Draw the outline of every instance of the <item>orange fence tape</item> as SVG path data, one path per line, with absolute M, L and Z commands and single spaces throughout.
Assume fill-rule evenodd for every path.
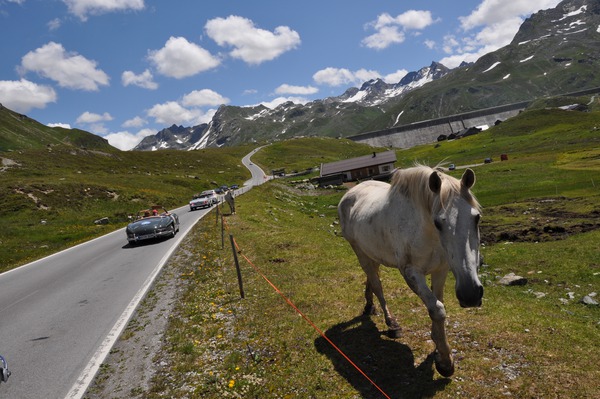
M 311 326 L 345 359 L 362 375 L 387 399 L 392 399 L 364 372 L 339 348 L 326 336 L 324 332 L 315 325 L 290 299 L 284 295 L 278 287 L 268 279 L 254 263 L 244 254 L 242 252 L 234 237 L 233 241 L 238 254 L 242 256 L 246 261 L 287 303 Z M 222 222 L 226 230 L 229 231 L 227 224 L 223 216 L 221 216 Z

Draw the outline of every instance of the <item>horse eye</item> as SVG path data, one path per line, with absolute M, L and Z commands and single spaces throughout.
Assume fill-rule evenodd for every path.
M 435 219 L 434 222 L 435 227 L 439 230 L 441 231 L 442 229 L 442 225 L 441 221 L 440 221 L 437 219 Z

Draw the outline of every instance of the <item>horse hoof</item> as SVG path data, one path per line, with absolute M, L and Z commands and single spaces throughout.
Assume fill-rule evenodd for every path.
M 366 305 L 363 311 L 363 315 L 367 316 L 372 315 L 376 315 L 377 313 L 376 307 L 373 305 Z
M 400 338 L 402 334 L 402 332 L 401 328 L 398 327 L 398 328 L 389 329 L 388 332 L 387 336 L 394 339 L 396 338 Z
M 440 375 L 447 378 L 452 376 L 453 375 L 455 370 L 453 361 L 450 362 L 449 366 L 444 364 L 436 359 L 435 361 L 435 365 L 436 369 Z

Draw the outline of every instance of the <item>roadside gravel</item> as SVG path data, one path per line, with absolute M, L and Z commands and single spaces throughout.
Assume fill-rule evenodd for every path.
M 85 399 L 144 398 L 151 385 L 151 379 L 160 372 L 161 363 L 160 358 L 160 352 L 163 342 L 163 337 L 169 322 L 169 317 L 176 304 L 182 288 L 181 281 L 178 277 L 182 266 L 191 256 L 188 250 L 193 244 L 192 238 L 193 234 L 189 234 L 182 242 L 157 278 L 153 286 L 132 317 L 123 333 L 116 343 L 102 365 L 94 380 L 84 395 Z

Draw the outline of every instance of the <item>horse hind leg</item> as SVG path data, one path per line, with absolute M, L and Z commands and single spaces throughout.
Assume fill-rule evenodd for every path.
M 389 310 L 383 293 L 383 289 L 379 274 L 379 269 L 380 265 L 375 261 L 366 256 L 362 251 L 355 249 L 360 264 L 367 277 L 367 280 L 365 286 L 365 294 L 366 304 L 363 313 L 365 315 L 377 314 L 375 308 L 373 301 L 373 294 L 377 297 L 384 314 L 386 324 L 389 328 L 389 335 L 392 337 L 399 337 L 400 335 L 401 329 L 396 319 Z

